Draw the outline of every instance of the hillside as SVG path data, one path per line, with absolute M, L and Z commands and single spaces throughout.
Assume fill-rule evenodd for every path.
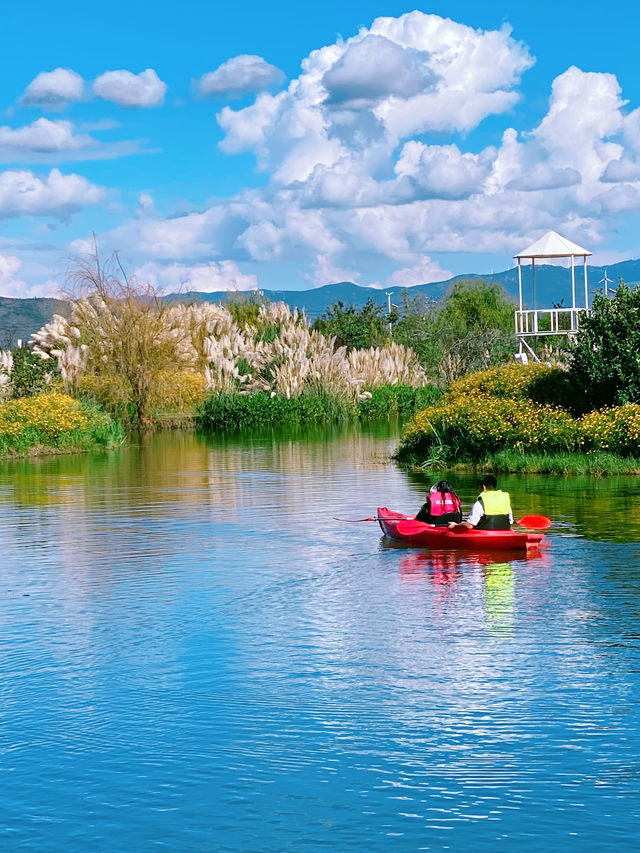
M 303 291 L 285 290 L 264 290 L 262 294 L 274 301 L 283 301 L 299 310 L 303 310 L 312 321 L 324 312 L 327 307 L 339 301 L 360 309 L 369 298 L 386 308 L 387 296 L 384 290 L 362 287 L 350 282 L 341 282 Z M 69 308 L 61 300 L 40 298 L 26 299 L 0 297 L 0 348 L 14 347 L 19 339 L 25 341 L 56 313 L 65 313 Z M 569 270 L 565 267 L 542 265 L 536 267 L 537 307 L 549 307 L 561 303 L 565 306 L 571 305 L 571 282 Z M 502 285 L 516 303 L 518 298 L 518 268 L 488 275 L 470 274 L 457 276 L 446 281 L 417 285 L 408 289 L 410 294 L 422 293 L 433 300 L 439 300 L 456 281 L 480 278 Z M 621 277 L 632 287 L 640 283 L 640 260 L 630 260 L 603 267 L 587 267 L 590 299 L 596 290 L 604 286 L 599 283 L 604 278 L 605 268 L 614 288 Z M 217 302 L 233 298 L 227 291 L 211 293 L 185 293 L 168 297 L 172 299 Z M 532 306 L 531 267 L 523 264 L 523 299 L 528 306 Z M 583 268 L 577 265 L 575 273 L 577 306 L 584 305 Z M 402 288 L 389 288 L 393 302 L 398 303 Z
M 27 341 L 31 335 L 49 321 L 54 313 L 64 314 L 68 312 L 68 304 L 63 301 L 51 298 L 35 298 L 27 299 L 0 297 L 0 349 L 6 349 L 17 345 L 18 340 Z

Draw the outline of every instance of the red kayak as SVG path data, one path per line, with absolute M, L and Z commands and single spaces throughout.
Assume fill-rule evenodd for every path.
M 524 550 L 538 547 L 544 538 L 544 534 L 509 530 L 488 530 L 466 529 L 459 532 L 416 521 L 413 517 L 392 511 L 385 507 L 379 507 L 377 513 L 380 526 L 384 534 L 395 540 L 416 546 L 427 546 L 432 548 L 486 550 Z

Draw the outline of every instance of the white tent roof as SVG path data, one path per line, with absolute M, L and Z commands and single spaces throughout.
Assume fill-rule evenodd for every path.
M 558 234 L 557 232 L 550 230 L 531 245 L 513 257 L 518 258 L 555 258 L 577 256 L 590 256 L 592 253 Z

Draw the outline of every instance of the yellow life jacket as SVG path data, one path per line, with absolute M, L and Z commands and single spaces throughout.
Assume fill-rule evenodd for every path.
M 510 529 L 510 523 L 509 516 L 511 512 L 511 507 L 509 494 L 500 490 L 488 490 L 482 492 L 478 499 L 483 503 L 484 510 L 484 514 L 477 526 L 478 529 Z

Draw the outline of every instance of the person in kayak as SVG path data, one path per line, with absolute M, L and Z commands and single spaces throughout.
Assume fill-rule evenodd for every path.
M 481 530 L 509 530 L 513 520 L 509 494 L 497 489 L 497 478 L 492 474 L 486 474 L 480 482 L 482 491 L 472 508 L 467 519 L 459 524 L 449 523 L 449 528 L 468 529 L 475 528 Z
M 439 526 L 446 526 L 450 523 L 460 523 L 462 519 L 460 500 L 452 486 L 444 479 L 434 484 L 431 488 L 426 501 L 421 508 L 415 518 L 418 521 Z

